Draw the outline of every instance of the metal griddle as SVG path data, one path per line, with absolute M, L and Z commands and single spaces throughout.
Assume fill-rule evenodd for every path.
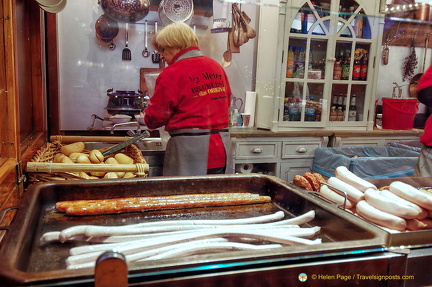
M 128 266 L 130 274 L 149 272 L 162 272 L 179 268 L 195 267 L 207 264 L 238 263 L 262 259 L 268 260 L 298 258 L 309 258 L 340 255 L 361 250 L 365 252 L 382 248 L 388 240 L 388 234 L 380 229 L 318 198 L 311 197 L 304 191 L 275 177 L 255 174 L 247 175 L 220 175 L 196 177 L 165 177 L 130 179 L 63 181 L 31 185 L 23 198 L 22 204 L 1 245 L 0 254 L 0 282 L 10 282 L 14 285 L 81 280 L 91 279 L 95 271 L 91 268 L 78 270 L 66 270 L 65 260 L 71 247 L 83 243 L 49 243 L 42 246 L 39 241 L 42 234 L 49 231 L 58 231 L 68 227 L 83 224 L 120 225 L 159 220 L 243 218 L 270 214 L 283 209 L 287 218 L 303 214 L 310 210 L 316 210 L 316 217 L 309 225 L 322 227 L 319 237 L 323 239 L 323 244 L 310 246 L 291 246 L 265 251 L 239 251 L 161 260 L 143 263 L 135 263 Z M 54 208 L 55 202 L 63 200 L 92 199 L 143 196 L 206 193 L 217 192 L 251 192 L 272 197 L 272 203 L 237 206 L 215 207 L 119 214 L 115 215 L 72 217 L 56 212 Z

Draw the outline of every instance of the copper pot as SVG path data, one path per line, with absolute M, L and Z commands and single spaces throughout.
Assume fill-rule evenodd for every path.
M 99 17 L 95 23 L 96 36 L 100 41 L 108 43 L 110 42 L 118 35 L 119 29 L 117 21 L 109 17 L 104 14 Z
M 149 0 L 101 0 L 101 5 L 104 12 L 110 17 L 120 22 L 136 22 L 141 20 L 147 16 L 149 9 L 150 4 Z

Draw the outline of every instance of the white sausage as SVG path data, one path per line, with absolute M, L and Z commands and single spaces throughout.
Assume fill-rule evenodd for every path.
M 335 176 L 338 178 L 354 187 L 363 192 L 367 189 L 370 188 L 377 190 L 377 187 L 373 184 L 361 178 L 350 171 L 344 166 L 340 166 L 335 169 Z
M 166 236 L 159 236 L 156 241 L 152 238 L 148 239 L 125 242 L 114 244 L 106 244 L 90 245 L 74 247 L 70 249 L 70 254 L 75 255 L 92 252 L 111 250 L 115 249 L 125 254 L 129 254 L 139 250 L 146 249 L 157 246 L 190 240 L 191 238 L 195 239 L 236 236 L 261 239 L 262 240 L 285 244 L 290 244 L 294 243 L 311 245 L 321 243 L 321 240 L 310 240 L 299 237 L 309 237 L 320 232 L 320 227 L 306 228 L 296 228 L 280 229 L 282 228 L 254 230 L 250 229 L 241 230 L 229 228 L 228 229 L 220 228 L 209 230 L 197 231 L 179 235 L 172 235 L 168 233 Z
M 351 201 L 355 203 L 364 199 L 364 193 L 359 190 L 353 186 L 345 182 L 338 178 L 334 177 L 330 177 L 327 181 L 327 182 L 330 186 L 335 188 L 341 191 L 346 192 L 348 197 Z
M 415 218 L 419 219 L 422 219 L 428 217 L 428 213 L 427 210 L 410 201 L 407 200 L 393 193 L 386 189 L 380 191 L 381 194 L 390 200 L 399 202 L 400 204 L 404 204 L 413 208 L 419 211 L 419 215 Z
M 356 209 L 357 213 L 364 218 L 369 221 L 378 225 L 397 230 L 401 231 L 406 229 L 407 225 L 406 221 L 402 218 L 396 216 L 379 210 L 369 204 L 364 200 L 357 202 Z
M 210 220 L 185 220 L 159 221 L 149 222 L 127 225 L 129 227 L 126 229 L 135 228 L 140 228 L 147 227 L 158 226 L 158 228 L 162 226 L 173 226 L 177 227 L 183 225 L 191 226 L 200 225 L 223 225 L 246 224 L 254 224 L 259 223 L 270 222 L 282 219 L 285 215 L 283 211 L 279 211 L 273 214 L 254 217 L 246 218 L 232 219 Z M 87 227 L 91 227 L 96 225 L 78 225 L 80 226 L 75 226 L 65 229 L 60 233 L 59 238 L 60 242 L 66 242 L 70 238 L 80 235 L 84 235 Z M 114 228 L 119 229 L 117 228 L 121 226 L 115 226 Z M 98 236 L 106 236 L 107 234 L 101 235 Z M 105 226 L 104 228 L 110 228 Z
M 321 185 L 319 192 L 321 194 L 326 198 L 330 199 L 339 204 L 343 205 L 345 201 L 345 196 L 343 196 L 339 194 L 335 191 L 331 190 L 327 185 Z M 346 199 L 345 207 L 346 209 L 350 209 L 354 206 L 352 202 L 348 199 Z
M 368 189 L 364 192 L 365 196 L 365 200 L 372 206 L 382 211 L 401 217 L 407 219 L 413 219 L 418 216 L 420 212 L 416 209 L 407 205 L 402 204 L 395 200 L 390 200 L 378 191 L 373 189 Z
M 395 181 L 390 184 L 390 191 L 401 197 L 414 203 L 424 208 L 428 209 L 432 209 L 432 196 L 420 191 L 416 188 L 408 184 L 399 181 Z

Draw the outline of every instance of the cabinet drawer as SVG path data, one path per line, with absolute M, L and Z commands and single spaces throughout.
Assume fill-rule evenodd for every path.
M 285 142 L 283 143 L 282 154 L 282 158 L 305 157 L 314 157 L 315 152 L 316 148 L 320 147 L 322 145 L 318 142 L 314 143 L 306 142 L 302 143 L 296 142 Z
M 237 143 L 236 148 L 235 159 L 246 159 L 250 160 L 259 159 L 276 159 L 280 157 L 278 156 L 280 143 L 278 142 L 265 142 L 259 143 Z

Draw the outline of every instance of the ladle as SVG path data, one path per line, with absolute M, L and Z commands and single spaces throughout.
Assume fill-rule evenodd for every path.
M 148 34 L 147 19 L 145 22 L 145 47 L 143 51 L 142 52 L 143 57 L 145 57 L 146 58 L 150 56 L 150 53 L 147 47 L 148 45 Z
M 222 62 L 222 67 L 224 67 L 225 68 L 230 66 L 232 59 L 232 53 L 230 47 L 230 43 L 231 39 L 230 39 L 232 36 L 232 31 L 228 32 L 227 46 L 227 50 L 223 53 Z

